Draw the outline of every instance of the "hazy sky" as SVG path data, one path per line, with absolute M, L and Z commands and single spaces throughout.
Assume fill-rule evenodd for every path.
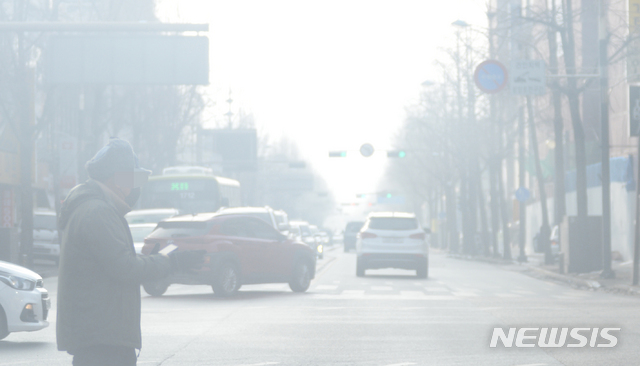
M 433 63 L 440 55 L 439 48 L 452 46 L 455 31 L 450 22 L 460 19 L 485 27 L 486 0 L 357 1 L 353 0 L 293 1 L 260 0 L 256 1 L 160 0 L 157 13 L 163 21 L 210 23 L 210 89 L 219 106 L 209 111 L 219 116 L 226 111 L 227 92 L 231 87 L 235 105 L 253 113 L 260 130 L 274 137 L 285 135 L 296 141 L 302 153 L 324 177 L 339 200 L 348 200 L 355 193 L 374 192 L 387 159 L 384 150 L 388 149 L 405 116 L 404 107 L 416 101 L 423 81 L 438 77 Z M 378 152 L 369 158 L 362 158 L 357 150 L 364 143 L 372 143 Z M 347 159 L 328 158 L 329 150 L 349 150 Z

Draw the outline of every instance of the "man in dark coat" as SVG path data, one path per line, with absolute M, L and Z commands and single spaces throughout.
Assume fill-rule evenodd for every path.
M 141 331 L 140 322 L 141 310 L 140 287 L 141 283 L 160 279 L 175 271 L 201 267 L 204 251 L 173 252 L 168 255 L 156 254 L 145 256 L 136 254 L 128 225 L 124 217 L 138 198 L 141 185 L 145 183 L 150 172 L 140 168 L 137 158 L 128 142 L 118 139 L 113 139 L 85 165 L 91 179 L 77 186 L 70 192 L 61 209 L 59 224 L 62 233 L 57 310 L 57 339 L 58 349 L 73 354 L 73 366 L 91 365 L 96 366 L 122 366 L 137 365 L 136 349 L 141 349 Z

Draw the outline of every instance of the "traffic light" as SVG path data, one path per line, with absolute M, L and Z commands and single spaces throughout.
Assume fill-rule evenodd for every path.
M 392 158 L 402 158 L 406 157 L 406 151 L 402 150 L 392 150 L 387 152 L 387 157 Z
M 330 151 L 329 153 L 329 157 L 346 157 L 347 154 L 346 151 Z

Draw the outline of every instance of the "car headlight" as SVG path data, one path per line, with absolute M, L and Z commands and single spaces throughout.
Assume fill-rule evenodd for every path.
M 36 282 L 31 280 L 27 279 L 4 272 L 0 272 L 0 281 L 13 288 L 18 290 L 29 291 L 33 290 L 35 288 Z

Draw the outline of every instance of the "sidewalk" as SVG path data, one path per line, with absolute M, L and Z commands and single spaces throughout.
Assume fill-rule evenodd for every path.
M 544 255 L 537 253 L 528 257 L 529 261 L 525 264 L 531 271 L 540 276 L 544 276 L 573 285 L 578 287 L 614 293 L 633 295 L 640 295 L 640 287 L 631 285 L 633 268 L 632 261 L 623 262 L 617 261 L 612 261 L 612 269 L 615 273 L 615 278 L 611 279 L 605 279 L 600 277 L 601 271 L 597 271 L 579 274 L 573 273 L 563 274 L 559 273 L 559 264 L 549 265 L 544 265 Z
M 632 261 L 627 262 L 613 261 L 612 268 L 616 275 L 615 279 L 604 279 L 600 277 L 601 271 L 597 271 L 579 274 L 574 273 L 564 274 L 559 273 L 559 264 L 549 265 L 544 265 L 544 255 L 540 253 L 528 254 L 527 262 L 521 263 L 516 260 L 504 260 L 500 258 L 485 257 L 479 256 L 474 257 L 455 254 L 449 254 L 449 256 L 459 259 L 481 261 L 504 266 L 505 269 L 516 271 L 538 278 L 549 279 L 568 284 L 572 287 L 595 291 L 601 291 L 620 294 L 640 296 L 640 286 L 631 286 L 632 276 Z

